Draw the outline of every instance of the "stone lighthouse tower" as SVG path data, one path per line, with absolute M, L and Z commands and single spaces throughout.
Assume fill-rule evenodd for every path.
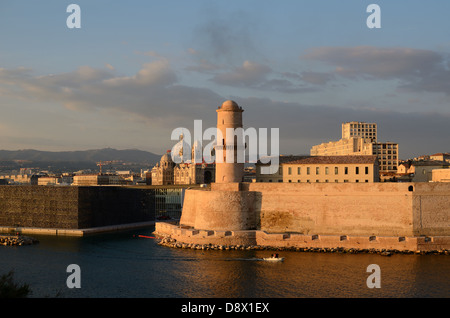
M 242 142 L 238 142 L 237 136 L 233 134 L 227 138 L 227 128 L 231 128 L 233 131 L 237 128 L 243 128 L 242 115 L 243 110 L 235 101 L 227 100 L 217 110 L 217 123 L 218 137 L 217 144 L 215 148 L 216 162 L 216 172 L 215 183 L 225 183 L 242 182 L 244 173 L 244 164 L 243 160 L 238 160 L 238 152 L 244 152 L 245 146 Z M 222 135 L 220 139 L 219 129 Z M 233 157 L 230 158 L 231 153 L 231 149 Z

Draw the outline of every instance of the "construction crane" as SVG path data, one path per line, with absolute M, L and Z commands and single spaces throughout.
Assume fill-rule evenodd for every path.
M 99 165 L 100 169 L 100 175 L 102 175 L 102 166 L 105 165 L 111 164 L 115 162 L 116 161 L 100 161 L 96 163 L 98 167 Z

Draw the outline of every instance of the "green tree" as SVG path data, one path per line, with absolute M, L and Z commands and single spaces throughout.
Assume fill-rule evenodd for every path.
M 24 284 L 20 285 L 14 282 L 14 273 L 15 272 L 11 271 L 7 274 L 0 275 L 0 298 L 24 298 L 28 296 L 31 292 L 28 284 Z

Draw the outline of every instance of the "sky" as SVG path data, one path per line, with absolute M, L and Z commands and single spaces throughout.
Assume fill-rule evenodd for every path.
M 0 0 L 0 150 L 33 149 L 53 151 L 83 150 L 109 147 L 119 149 L 139 149 L 161 154 L 175 145 L 170 133 L 179 126 L 193 130 L 195 120 L 202 120 L 204 129 L 216 126 L 216 108 L 230 98 L 243 107 L 244 128 L 279 128 L 281 154 L 308 154 L 313 145 L 341 139 L 341 122 L 362 121 L 378 123 L 378 141 L 398 142 L 401 160 L 439 152 L 450 152 L 450 2 L 445 0 L 424 1 L 302 0 L 213 0 L 121 1 L 91 0 L 16 1 Z M 71 14 L 65 10 L 72 3 L 79 5 L 81 28 L 68 28 L 66 21 Z M 379 5 L 381 28 L 368 28 L 366 20 L 372 14 L 365 9 L 372 3 Z

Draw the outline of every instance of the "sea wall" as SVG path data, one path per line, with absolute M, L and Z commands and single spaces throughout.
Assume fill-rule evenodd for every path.
M 325 235 L 307 235 L 296 233 L 269 233 L 259 230 L 237 231 L 216 231 L 198 230 L 164 222 L 156 222 L 154 235 L 160 236 L 162 245 L 179 248 L 210 249 L 226 250 L 231 249 L 270 249 L 330 252 L 337 251 L 360 252 L 382 251 L 397 252 L 435 252 L 448 254 L 450 250 L 450 236 L 432 236 L 410 237 L 378 236 Z

